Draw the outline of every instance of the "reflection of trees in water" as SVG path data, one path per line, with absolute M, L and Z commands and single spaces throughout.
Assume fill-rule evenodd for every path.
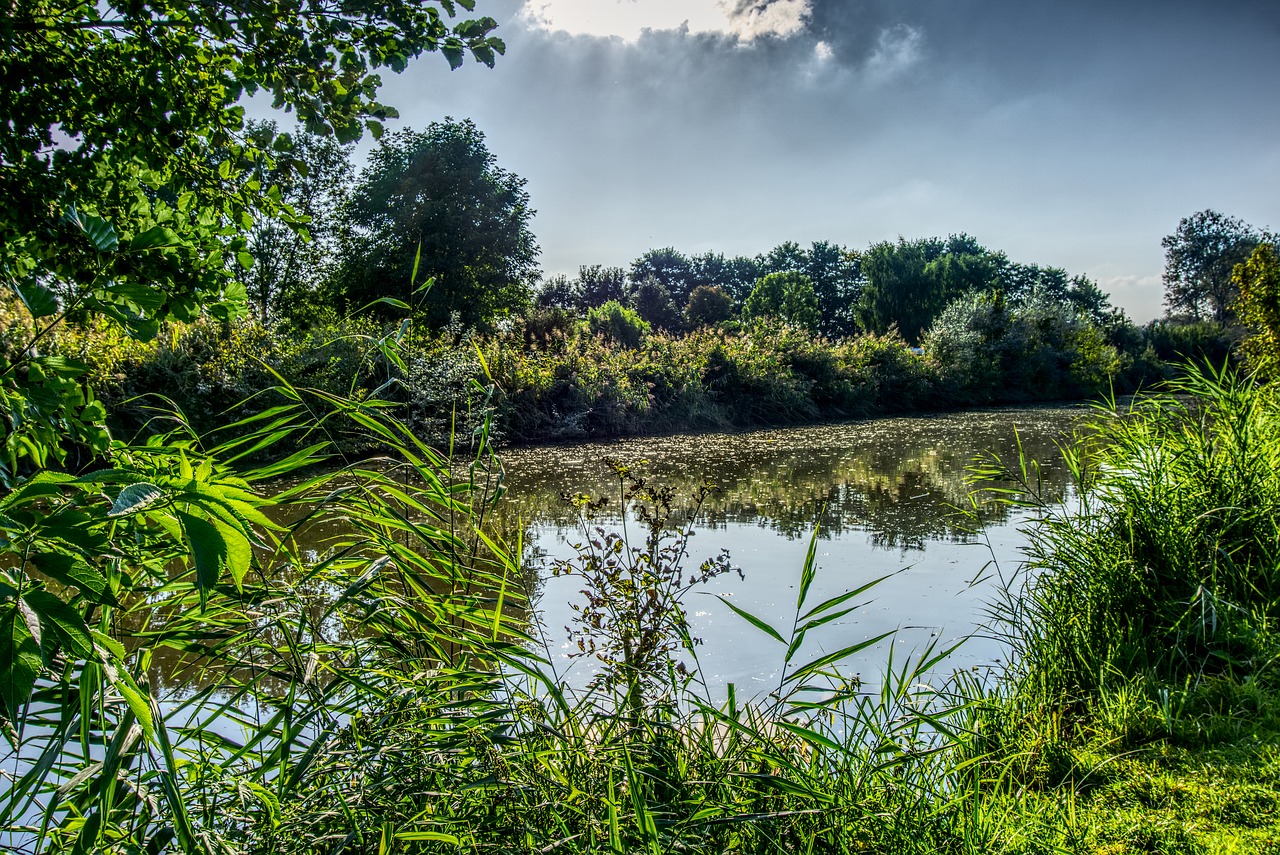
M 827 538 L 854 531 L 866 532 L 877 547 L 921 550 L 929 540 L 965 538 L 975 522 L 957 509 L 970 507 L 967 467 L 979 455 L 993 452 L 1007 458 L 1016 456 L 1018 438 L 1027 453 L 1045 463 L 1046 488 L 1060 494 L 1069 485 L 1055 444 L 1084 411 L 1078 408 L 1056 407 L 957 414 L 930 418 L 894 419 L 753 433 L 669 437 L 600 444 L 516 450 L 506 455 L 508 498 L 498 515 L 528 525 L 572 526 L 576 515 L 560 494 L 616 495 L 616 485 L 604 460 L 610 456 L 630 463 L 645 460 L 653 480 L 674 486 L 679 494 L 690 495 L 706 480 L 721 488 L 704 507 L 702 525 L 756 524 L 792 538 L 807 537 L 816 520 Z M 1009 508 L 988 503 L 975 509 L 982 525 L 1007 521 Z

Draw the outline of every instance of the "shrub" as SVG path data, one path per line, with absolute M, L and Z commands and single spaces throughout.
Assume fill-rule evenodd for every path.
M 731 295 L 719 286 L 697 286 L 691 293 L 685 312 L 689 327 L 695 329 L 699 327 L 718 324 L 732 318 L 734 301 Z
M 624 306 L 616 301 L 609 301 L 601 306 L 588 311 L 587 326 L 592 335 L 602 336 L 624 347 L 631 348 L 638 348 L 650 332 L 650 325 L 634 310 Z

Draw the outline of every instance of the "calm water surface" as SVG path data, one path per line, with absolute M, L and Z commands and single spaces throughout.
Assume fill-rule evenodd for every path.
M 1017 443 L 1042 462 L 1049 489 L 1062 493 L 1070 487 L 1056 446 L 1087 411 L 1080 407 L 1039 407 L 881 420 L 745 433 L 677 436 L 580 445 L 509 450 L 503 454 L 509 488 L 504 516 L 524 530 L 531 544 L 526 557 L 537 576 L 535 600 L 552 662 L 571 684 L 584 685 L 592 674 L 591 659 L 571 657 L 565 628 L 574 618 L 569 603 L 582 601 L 580 579 L 549 576 L 552 561 L 573 556 L 584 535 L 576 513 L 561 494 L 611 495 L 606 526 L 620 525 L 618 481 L 609 460 L 635 465 L 656 483 L 669 484 L 687 498 L 705 480 L 719 488 L 698 518 L 687 569 L 725 548 L 744 576 L 724 575 L 687 601 L 704 677 L 717 695 L 732 681 L 743 695 L 776 687 L 784 650 L 776 642 L 732 613 L 717 597 L 725 597 L 787 633 L 795 613 L 797 588 L 809 540 L 817 525 L 818 576 L 809 596 L 809 606 L 882 576 L 890 577 L 860 598 L 858 610 L 807 639 L 804 653 L 812 657 L 894 629 L 895 658 L 935 641 L 950 643 L 972 635 L 951 658 L 945 669 L 991 666 L 1002 656 L 999 643 L 980 633 L 988 603 L 1018 564 L 1025 515 L 990 505 L 979 508 L 980 529 L 955 510 L 969 505 L 965 469 L 978 456 L 989 452 L 1016 459 Z M 890 642 L 884 642 L 846 664 L 874 683 L 886 664 Z

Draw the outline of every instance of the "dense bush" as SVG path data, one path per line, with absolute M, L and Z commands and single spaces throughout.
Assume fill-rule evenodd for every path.
M 1119 377 L 1126 361 L 1098 327 L 1069 307 L 1034 294 L 1019 305 L 1011 304 L 1001 292 L 961 296 L 947 307 L 924 336 L 923 349 L 937 369 L 945 390 L 958 399 L 979 403 L 1027 401 L 1086 397 L 1111 390 Z
M 587 327 L 592 335 L 604 336 L 617 344 L 627 348 L 638 348 L 650 332 L 650 325 L 640 317 L 635 310 L 628 308 L 616 301 L 611 300 L 596 308 L 591 309 L 587 315 Z

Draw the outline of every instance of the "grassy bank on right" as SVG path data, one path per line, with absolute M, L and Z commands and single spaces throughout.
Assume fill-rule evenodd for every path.
M 1068 507 L 1037 501 L 1037 466 L 1025 460 L 989 467 L 1020 486 L 1010 499 L 1036 507 L 1024 584 L 1013 588 L 998 610 L 1012 648 L 1012 671 L 975 720 L 972 750 L 983 809 L 1007 815 L 1004 850 L 1022 852 L 1280 852 L 1280 562 L 1280 414 L 1275 389 L 1226 373 L 1190 374 L 1166 394 L 1138 399 L 1128 410 L 1094 422 L 1067 453 L 1080 490 Z

